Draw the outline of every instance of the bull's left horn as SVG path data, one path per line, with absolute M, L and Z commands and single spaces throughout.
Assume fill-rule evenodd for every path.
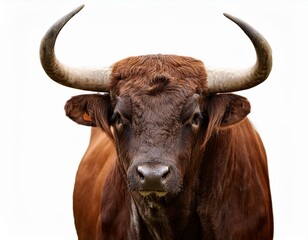
M 76 14 L 85 6 L 82 5 L 60 19 L 49 29 L 41 41 L 40 50 L 40 55 L 41 63 L 45 71 L 49 77 L 58 83 L 70 87 L 85 90 L 96 91 L 100 92 L 105 91 L 109 91 L 110 76 L 110 68 L 93 69 L 81 68 L 75 68 L 66 66 L 58 61 L 55 55 L 54 48 L 57 37 L 59 33 L 65 24 Z
M 243 30 L 253 43 L 256 53 L 257 59 L 256 63 L 250 68 L 236 71 L 232 70 L 227 70 L 207 69 L 208 79 L 208 91 L 212 93 L 233 92 L 251 88 L 261 83 L 266 80 L 269 75 L 271 71 L 272 65 L 272 55 L 271 48 L 269 44 L 263 36 L 252 27 L 243 21 L 228 14 L 223 14 L 228 18 L 234 22 Z

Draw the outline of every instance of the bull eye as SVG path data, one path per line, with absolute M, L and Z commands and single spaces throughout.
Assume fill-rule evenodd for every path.
M 123 120 L 121 114 L 119 112 L 115 112 L 112 116 L 110 120 L 110 122 L 113 126 L 114 123 L 117 128 L 118 128 L 122 126 L 123 124 Z
M 196 114 L 195 112 L 191 120 L 191 125 L 194 127 L 198 127 L 202 119 L 202 114 L 200 112 L 196 112 Z

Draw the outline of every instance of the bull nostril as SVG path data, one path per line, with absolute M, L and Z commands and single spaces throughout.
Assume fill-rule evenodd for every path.
M 144 181 L 145 177 L 144 178 L 144 173 L 143 173 L 141 168 L 139 167 L 137 167 L 137 174 L 142 181 Z
M 167 169 L 163 169 L 162 174 L 162 179 L 166 179 L 170 172 L 170 168 L 168 167 L 165 168 Z

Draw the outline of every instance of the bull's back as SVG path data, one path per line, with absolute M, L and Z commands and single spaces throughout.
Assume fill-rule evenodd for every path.
M 76 176 L 74 191 L 73 207 L 74 211 L 75 225 L 79 239 L 95 239 L 96 227 L 98 221 L 102 190 L 108 173 L 112 165 L 114 164 L 116 156 L 116 152 L 112 141 L 98 128 L 92 128 L 90 142 L 87 150 L 80 163 Z

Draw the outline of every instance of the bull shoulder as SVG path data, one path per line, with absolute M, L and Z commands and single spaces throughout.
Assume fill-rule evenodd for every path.
M 83 235 L 85 239 L 95 239 L 90 237 L 96 232 L 96 227 L 98 219 L 101 200 L 101 195 L 107 175 L 115 161 L 116 157 L 116 152 L 112 141 L 99 128 L 91 128 L 91 136 L 88 148 L 81 161 L 77 172 L 74 190 L 74 214 L 76 227 L 78 234 L 78 236 Z

